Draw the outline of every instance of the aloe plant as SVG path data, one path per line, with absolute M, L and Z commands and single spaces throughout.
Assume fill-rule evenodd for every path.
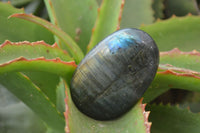
M 97 133 L 101 132 L 106 133 L 115 133 L 119 132 L 136 133 L 179 133 L 196 133 L 200 131 L 199 125 L 200 117 L 199 113 L 199 109 L 200 73 L 200 44 L 200 17 L 195 15 L 199 15 L 199 1 L 191 0 L 180 1 L 176 0 L 134 0 L 130 1 L 118 0 L 110 0 L 98 1 L 100 5 L 95 0 L 68 0 L 62 1 L 44 0 L 48 13 L 51 22 L 41 18 L 45 13 L 43 15 L 35 13 L 39 4 L 35 4 L 34 11 L 35 15 L 26 14 L 24 10 L 15 8 L 9 3 L 0 2 L 0 98 L 0 132 L 5 133 L 15 132 L 16 133 L 40 133 Z M 72 76 L 78 64 L 91 49 L 101 40 L 111 33 L 121 28 L 130 27 L 139 28 L 150 34 L 157 44 L 160 51 L 160 65 L 154 80 L 139 102 L 128 112 L 119 118 L 111 121 L 98 121 L 88 117 L 80 112 L 75 106 L 71 98 L 69 87 Z M 185 95 L 178 100 L 169 104 L 165 104 L 162 97 L 172 89 L 187 90 Z M 27 0 L 22 0 L 18 2 L 12 0 L 12 4 L 19 7 L 25 6 L 26 10 L 35 1 Z M 167 97 L 167 102 L 170 102 L 171 97 Z M 176 10 L 177 5 L 181 10 Z M 183 17 L 178 17 L 172 14 L 178 15 Z M 191 112 L 190 109 L 184 107 L 191 107 Z M 178 93 L 175 97 L 179 97 Z

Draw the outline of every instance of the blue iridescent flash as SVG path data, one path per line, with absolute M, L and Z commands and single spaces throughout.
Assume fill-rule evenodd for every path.
M 132 36 L 128 34 L 124 33 L 119 33 L 114 37 L 113 38 L 113 39 L 109 41 L 108 46 L 112 54 L 114 54 L 120 49 L 126 49 L 128 48 L 132 45 L 136 45 L 142 42 L 141 41 L 137 36 Z

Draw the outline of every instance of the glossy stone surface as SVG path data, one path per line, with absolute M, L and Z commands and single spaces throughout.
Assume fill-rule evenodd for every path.
M 94 48 L 89 52 L 79 65 L 76 70 L 72 79 L 70 89 L 73 101 L 80 111 L 89 116 L 95 119 L 100 120 L 107 120 L 114 119 L 122 115 L 130 109 L 141 97 L 152 81 L 153 80 L 157 70 L 159 62 L 159 52 L 157 47 L 155 43 L 151 37 L 146 33 L 140 30 L 136 29 L 124 29 L 113 33 L 102 41 Z

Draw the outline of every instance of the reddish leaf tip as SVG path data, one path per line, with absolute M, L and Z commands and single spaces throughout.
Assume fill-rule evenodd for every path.
M 39 61 L 53 62 L 60 63 L 67 65 L 70 65 L 74 67 L 77 67 L 76 63 L 74 61 L 68 62 L 63 61 L 59 58 L 51 59 L 47 59 L 43 57 L 41 57 L 33 59 L 27 59 L 23 57 L 20 57 L 15 59 L 2 64 L 0 64 L 0 68 L 1 67 L 11 64 L 15 62 L 24 61 L 28 62 Z
M 143 114 L 144 118 L 144 124 L 146 128 L 146 133 L 150 133 L 151 123 L 152 125 L 152 123 L 148 121 L 148 116 L 149 118 L 150 111 L 145 111 L 146 104 L 142 104 L 143 98 L 141 98 L 140 101 L 140 106 L 142 109 Z
M 16 13 L 11 15 L 7 18 L 9 19 L 13 17 L 15 17 L 20 13 Z
M 56 42 L 51 46 L 54 48 L 59 48 L 58 44 Z
M 158 72 L 156 73 L 163 74 L 167 74 L 165 75 L 169 74 L 179 76 L 191 77 L 195 78 L 200 79 L 200 77 L 195 75 L 196 74 L 190 73 L 178 73 L 172 70 L 165 70 L 167 71 Z
M 160 64 L 159 67 L 159 69 L 165 70 L 169 70 L 182 73 L 187 73 L 196 75 L 200 75 L 200 72 L 195 71 L 188 69 L 176 67 L 170 64 Z
M 65 101 L 65 110 L 64 114 L 66 123 L 65 129 L 65 133 L 70 133 L 69 125 L 69 121 L 68 116 L 69 118 L 69 113 L 68 100 L 68 94 L 66 90 L 65 92 L 66 96 Z M 67 89 L 69 88 L 66 88 L 67 86 L 65 82 L 65 88 Z
M 172 18 L 176 18 L 176 15 L 174 14 L 170 17 Z
M 125 0 L 122 0 L 121 3 L 120 11 L 118 19 L 117 30 L 121 29 L 120 28 L 120 24 L 122 16 L 124 6 L 125 2 Z
M 200 56 L 200 52 L 199 52 L 196 50 L 195 50 L 188 52 L 184 52 L 177 48 L 175 48 L 169 51 L 164 52 L 160 52 L 160 56 L 169 55 L 175 55 L 179 54 L 186 55 L 186 54 L 191 55 L 195 55 Z
M 187 16 L 192 16 L 192 13 L 188 13 Z
M 10 15 L 9 18 L 14 17 L 29 16 L 34 16 L 32 14 L 20 13 L 17 13 Z
M 56 44 L 58 43 L 55 43 L 52 45 L 47 44 L 47 43 L 42 40 L 42 41 L 31 42 L 27 41 L 17 42 L 12 42 L 8 40 L 6 40 L 1 46 L 0 44 L 0 49 L 8 45 L 19 45 L 17 46 L 24 45 L 32 45 L 30 46 L 39 45 L 43 45 L 47 47 L 56 48 L 61 50 L 64 51 L 65 54 L 69 54 L 67 52 L 59 48 L 60 47 Z
M 157 17 L 156 22 L 160 22 L 161 20 L 162 19 L 158 18 Z

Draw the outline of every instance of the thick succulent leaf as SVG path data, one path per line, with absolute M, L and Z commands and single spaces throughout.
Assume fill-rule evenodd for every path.
M 98 43 L 107 36 L 118 29 L 119 29 L 119 26 L 121 19 L 122 12 L 124 4 L 124 0 L 117 0 L 119 1 L 113 0 L 103 0 L 101 5 L 99 9 L 98 10 L 98 14 L 97 19 L 95 23 L 95 25 L 92 31 L 92 34 L 89 45 L 88 46 L 88 52 Z
M 52 33 L 47 30 L 44 28 L 36 24 L 28 22 L 24 20 L 20 20 L 15 18 L 8 19 L 9 16 L 15 13 L 22 13 L 24 12 L 23 9 L 17 9 L 13 7 L 9 4 L 0 2 L 0 39 L 0 43 L 3 43 L 5 40 L 16 41 L 16 42 L 21 41 L 27 40 L 28 41 L 36 41 L 43 40 L 49 43 L 50 44 L 52 44 L 54 41 Z
M 160 19 L 164 18 L 164 12 L 163 14 L 164 8 L 164 0 L 153 0 L 152 9 L 153 7 L 154 12 L 154 16 L 156 19 L 160 18 Z
M 154 20 L 153 12 L 152 7 L 152 0 L 126 0 L 125 2 L 124 11 L 122 17 L 121 28 L 137 28 L 142 24 L 151 24 Z
M 56 88 L 59 83 L 59 79 L 60 77 L 58 75 L 46 72 L 36 71 L 25 71 L 22 73 L 29 77 L 29 79 L 41 89 L 43 93 L 45 93 L 49 98 L 51 101 L 52 102 L 56 105 L 57 105 L 57 97 Z
M 163 72 L 157 72 L 157 73 L 154 80 L 143 96 L 144 98 L 144 103 L 147 103 L 151 101 L 163 93 L 172 88 L 176 88 L 183 89 L 191 91 L 200 91 L 200 76 L 199 74 L 197 75 L 189 72 L 185 73 L 184 71 L 180 71 L 181 69 L 182 68 L 178 68 L 179 70 L 179 72 L 176 72 L 172 70 L 169 70 L 163 71 L 163 69 L 160 69 L 158 70 Z
M 174 15 L 180 16 L 184 16 L 189 13 L 191 13 L 195 15 L 199 15 L 200 14 L 199 9 L 197 3 L 197 1 L 195 0 L 165 0 L 165 13 L 167 17 L 171 17 L 169 16 L 176 14 Z
M 181 109 L 177 106 L 163 105 L 149 105 L 146 109 L 151 111 L 149 118 L 149 122 L 150 120 L 152 123 L 151 132 L 154 133 L 198 133 L 200 130 L 200 125 L 199 127 L 200 119 L 200 115 L 199 113 L 197 114 L 191 112 L 187 109 Z
M 176 47 L 183 51 L 194 50 L 192 49 L 200 50 L 200 44 L 199 46 L 200 39 L 199 34 L 200 36 L 200 17 L 198 16 L 187 16 L 185 17 L 173 17 L 167 20 L 159 21 L 151 25 L 146 26 L 142 26 L 141 29 L 145 31 L 149 34 L 150 34 L 157 44 L 160 51 L 167 51 L 172 49 Z
M 65 115 L 66 121 L 66 127 L 65 129 L 66 133 L 79 133 L 85 131 L 83 132 L 90 133 L 97 133 L 101 132 L 106 133 L 120 133 L 124 132 L 129 133 L 150 133 L 150 128 L 151 124 L 147 121 L 149 113 L 150 112 L 145 112 L 145 105 L 141 103 L 142 101 L 141 99 L 131 110 L 121 117 L 117 119 L 110 121 L 97 121 L 88 117 L 80 112 L 76 107 L 72 101 L 69 90 L 67 87 L 66 100 L 66 111 Z
M 80 48 L 79 47 L 70 36 L 56 26 L 45 20 L 40 18 L 33 15 L 23 14 L 15 14 L 10 17 L 15 17 L 27 20 L 37 24 L 45 28 L 54 34 L 59 37 L 59 40 L 60 38 L 62 42 L 63 41 L 65 45 L 63 46 L 59 46 L 63 49 L 66 49 L 69 53 L 75 60 L 78 64 L 81 61 L 84 56 Z
M 160 63 L 158 71 L 156 76 L 153 82 L 149 88 L 144 95 L 144 102 L 149 102 L 164 92 L 170 89 L 171 88 L 176 88 L 188 90 L 193 91 L 200 91 L 200 59 L 200 53 L 196 51 L 188 52 L 183 52 L 177 49 L 174 49 L 174 50 L 166 52 L 161 52 L 160 55 Z
M 187 52 L 183 52 L 176 48 L 170 51 L 164 52 L 160 52 L 160 67 L 164 68 L 167 67 L 169 69 L 178 71 L 177 70 L 177 68 L 182 68 L 181 72 L 182 71 L 188 72 L 187 71 L 192 73 L 192 71 L 197 73 L 200 73 L 200 52 L 193 50 L 195 51 Z M 166 65 L 169 64 L 171 65 Z
M 60 78 L 59 85 L 58 83 L 56 90 L 57 98 L 57 102 L 56 106 L 57 104 L 57 109 L 61 112 L 62 112 L 64 116 L 65 108 L 65 87 L 64 80 Z
M 3 133 L 37 133 L 44 133 L 46 130 L 45 126 L 43 123 L 30 109 L 11 93 L 0 85 L 0 124 L 0 132 Z
M 59 66 L 66 66 L 61 62 L 65 61 L 67 62 L 72 60 L 73 59 L 69 58 L 68 54 L 59 48 L 58 48 L 56 44 L 52 45 L 52 46 L 45 43 L 41 41 L 32 43 L 28 42 L 24 42 L 14 43 L 7 41 L 5 43 L 0 46 L 0 64 L 1 74 L 2 72 L 15 71 L 21 71 L 19 70 L 25 71 L 25 70 L 30 72 L 25 72 L 25 73 L 35 84 L 39 86 L 41 90 L 45 93 L 54 104 L 56 104 L 56 89 L 55 89 L 59 81 L 59 76 L 57 72 Z M 70 79 L 74 69 L 69 69 L 70 74 L 64 76 L 69 79 Z M 68 71 L 66 67 L 65 67 L 61 70 L 66 72 L 62 73 L 61 71 L 58 73 L 63 74 Z M 54 68 L 50 67 L 49 64 L 53 64 Z M 61 65 L 57 65 L 56 62 L 59 64 L 63 64 Z M 53 69 L 57 70 L 53 72 Z M 20 62 L 15 62 L 15 61 L 19 61 Z M 62 61 L 58 60 L 61 59 Z M 32 71 L 35 70 L 35 72 Z M 58 59 L 55 58 L 60 58 Z
M 64 78 L 68 80 L 70 80 L 76 67 L 76 64 L 73 62 L 64 62 L 59 59 L 60 58 L 54 59 L 46 59 L 42 57 L 40 58 L 33 59 L 29 59 L 29 60 L 23 57 L 19 57 L 9 62 L 5 62 L 7 63 L 0 64 L 0 74 L 8 72 L 23 71 L 39 71 L 46 72 L 58 75 L 58 76 L 62 76 Z
M 37 114 L 47 125 L 55 130 L 57 130 L 58 133 L 63 133 L 64 131 L 64 127 L 65 123 L 64 119 L 60 113 L 61 112 L 58 112 L 55 106 L 43 92 L 34 84 L 32 82 L 29 78 L 19 73 L 5 73 L 0 75 L 0 83 L 4 86 L 16 96 L 21 100 Z
M 95 0 L 66 0 L 62 1 L 56 0 L 45 0 L 46 5 L 49 13 L 50 15 L 51 22 L 57 25 L 64 31 L 70 35 L 77 43 L 83 51 L 85 53 L 86 53 L 86 49 L 89 42 L 89 41 L 97 14 L 97 10 L 98 6 Z
M 41 57 L 43 57 L 47 59 L 54 59 L 58 57 L 63 61 L 70 62 L 68 61 L 73 61 L 73 59 L 69 57 L 69 56 L 66 52 L 59 48 L 58 47 L 56 44 L 52 45 L 49 45 L 42 41 L 34 42 L 33 43 L 27 42 L 28 41 L 14 43 L 9 41 L 5 41 L 1 46 L 0 44 L 0 64 L 7 62 L 20 57 L 22 56 L 27 59 L 33 59 Z

